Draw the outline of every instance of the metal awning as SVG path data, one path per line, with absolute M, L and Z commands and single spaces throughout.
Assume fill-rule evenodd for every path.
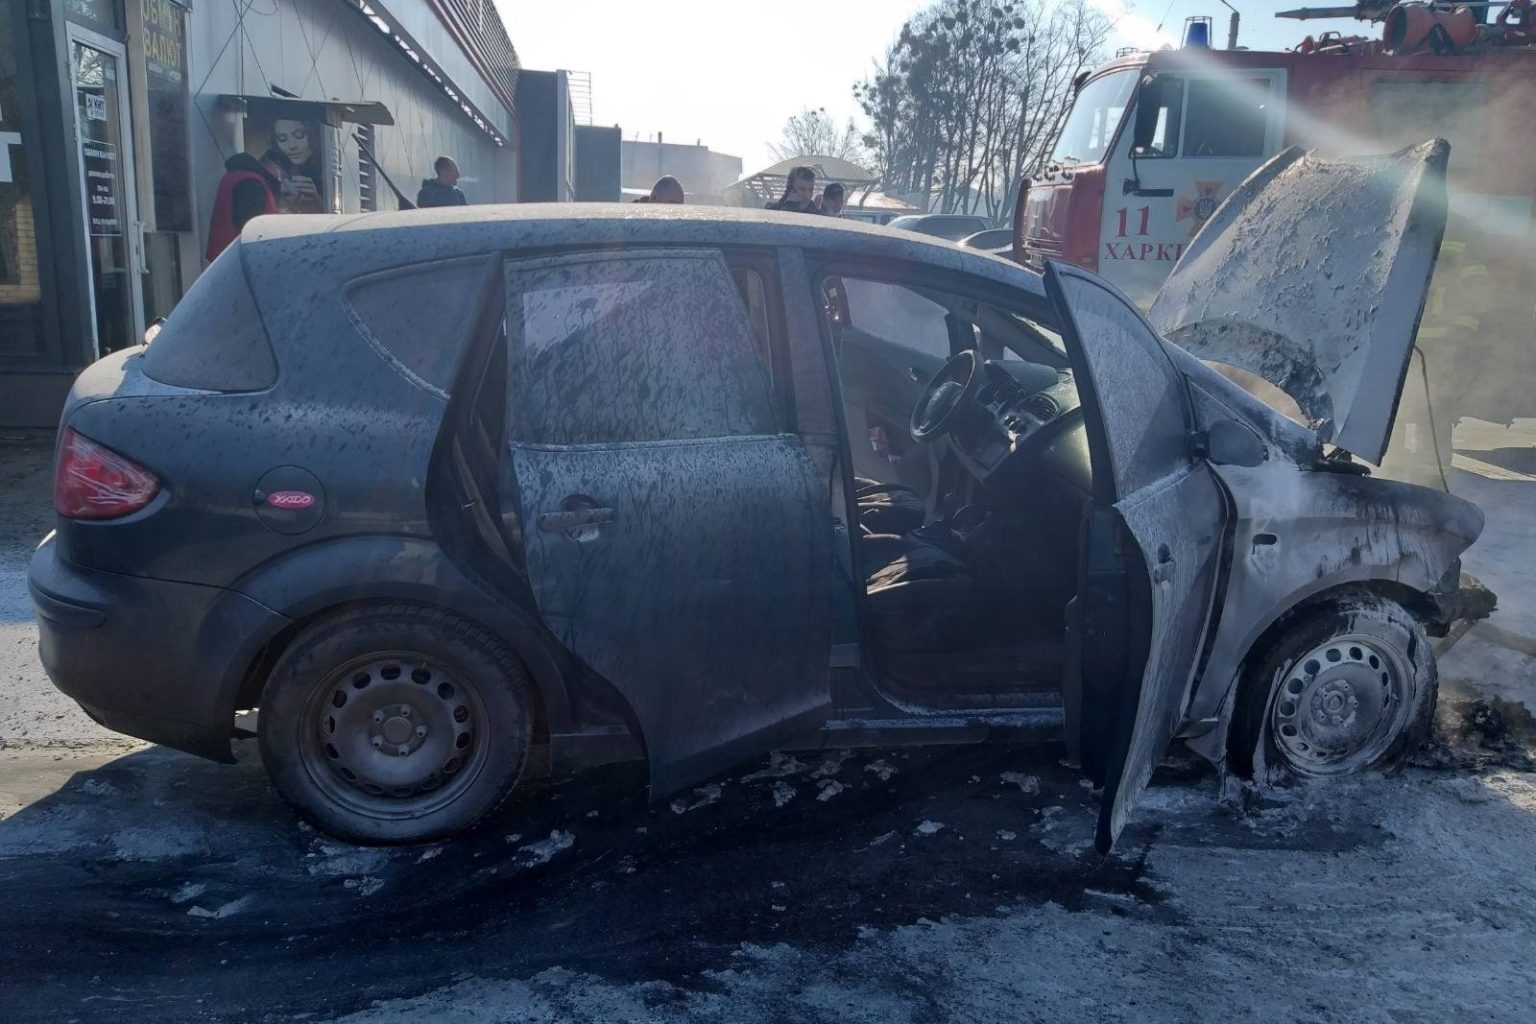
M 816 172 L 819 185 L 835 182 L 843 184 L 849 194 L 849 202 L 854 203 L 856 194 L 872 192 L 880 183 L 879 176 L 846 160 L 828 155 L 810 155 L 780 161 L 756 172 L 744 176 L 725 188 L 724 193 L 727 205 L 757 207 L 780 197 L 785 189 L 789 172 L 797 165 L 811 166 Z
M 221 109 L 269 120 L 285 119 L 323 122 L 338 128 L 343 123 L 375 125 L 395 125 L 395 120 L 385 104 L 374 101 L 310 100 L 270 96 L 247 96 L 226 94 L 218 96 L 218 104 Z

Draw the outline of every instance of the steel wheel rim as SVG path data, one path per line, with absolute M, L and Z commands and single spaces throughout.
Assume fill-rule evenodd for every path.
M 1292 662 L 1276 689 L 1270 705 L 1269 726 L 1273 742 L 1292 768 L 1305 775 L 1342 775 L 1368 767 L 1384 754 L 1405 728 L 1412 703 L 1412 677 L 1404 657 L 1391 645 L 1373 637 L 1349 633 L 1323 642 Z
M 448 806 L 470 789 L 484 768 L 488 753 L 487 712 L 474 684 L 450 666 L 408 652 L 385 652 L 358 657 L 334 669 L 311 691 L 300 726 L 300 754 L 309 775 L 327 797 L 354 813 L 385 820 L 421 817 Z

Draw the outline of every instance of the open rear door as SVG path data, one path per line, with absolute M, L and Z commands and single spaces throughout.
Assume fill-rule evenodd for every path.
M 1104 788 L 1096 847 L 1107 853 L 1181 722 L 1208 626 L 1226 519 L 1226 500 L 1205 461 L 1196 456 L 1185 380 L 1173 364 L 1162 342 L 1129 300 L 1102 279 L 1054 262 L 1047 267 L 1044 284 L 1056 309 L 1081 396 L 1093 465 L 1094 492 L 1079 583 L 1080 639 L 1076 668 L 1081 680 L 1081 710 L 1066 726 L 1077 733 L 1085 768 Z

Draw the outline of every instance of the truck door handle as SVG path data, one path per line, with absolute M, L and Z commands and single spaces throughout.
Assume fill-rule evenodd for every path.
M 1136 180 L 1128 178 L 1124 180 L 1122 188 L 1123 194 L 1133 195 L 1139 197 L 1146 197 L 1166 198 L 1174 196 L 1174 188 L 1141 188 Z
M 539 529 L 548 532 L 569 532 L 611 524 L 615 517 L 615 509 L 606 507 L 588 507 L 541 514 L 537 516 L 536 522 Z

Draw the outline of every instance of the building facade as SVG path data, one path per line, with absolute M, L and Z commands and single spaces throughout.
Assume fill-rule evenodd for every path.
M 676 177 L 683 186 L 689 202 L 710 205 L 721 205 L 727 188 L 741 176 L 743 164 L 740 157 L 714 152 L 702 144 L 692 145 L 663 142 L 659 135 L 656 141 L 623 139 L 621 150 L 621 184 L 626 193 L 634 195 L 648 193 L 657 179 L 665 175 Z
M 453 155 L 462 170 L 461 188 L 473 203 L 518 200 L 517 56 L 490 0 L 18 0 L 0 0 L 0 426 L 51 426 L 75 373 L 103 354 L 140 342 L 146 324 L 167 313 L 229 235 L 243 182 L 259 180 L 279 213 L 334 213 L 392 209 L 413 201 L 438 154 Z

